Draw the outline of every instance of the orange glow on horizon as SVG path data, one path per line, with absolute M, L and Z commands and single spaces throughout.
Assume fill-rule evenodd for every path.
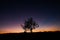
M 7 33 L 20 33 L 25 31 L 20 27 L 18 28 L 14 27 L 12 28 L 5 28 L 1 30 L 0 29 L 0 34 Z M 56 26 L 50 26 L 52 27 L 47 27 L 37 28 L 32 31 L 35 32 L 42 32 L 47 31 L 45 32 L 52 31 L 60 31 L 60 28 L 54 27 Z M 31 31 L 26 31 L 29 32 Z

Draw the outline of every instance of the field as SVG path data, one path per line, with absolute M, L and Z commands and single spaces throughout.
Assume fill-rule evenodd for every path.
M 51 39 L 55 40 L 54 39 L 60 40 L 60 32 L 38 32 L 36 33 L 10 33 L 4 34 L 0 34 L 0 40 L 53 40 Z

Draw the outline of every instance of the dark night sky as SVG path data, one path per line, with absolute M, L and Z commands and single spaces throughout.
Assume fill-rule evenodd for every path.
M 0 1 L 0 27 L 1 31 L 2 29 L 11 27 L 11 25 L 15 26 L 14 25 L 22 24 L 24 21 L 24 19 L 32 16 L 33 17 L 35 21 L 39 23 L 40 27 L 48 25 L 50 27 L 52 25 L 56 26 L 56 27 L 60 28 L 60 2 L 55 0 L 48 0 L 50 1 L 44 0 L 40 1 L 36 1 L 28 0 L 30 1 L 26 0 L 19 1 L 15 0 L 4 0 Z

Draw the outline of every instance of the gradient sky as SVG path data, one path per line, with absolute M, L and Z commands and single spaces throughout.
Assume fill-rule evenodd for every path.
M 34 32 L 39 31 L 54 31 L 59 30 L 60 32 L 60 2 L 58 1 L 48 0 L 50 1 L 45 0 L 39 1 L 25 0 L 20 1 L 14 0 L 3 0 L 1 1 L 0 2 L 0 33 L 4 33 L 7 32 L 5 33 L 12 32 L 23 32 L 24 31 L 21 27 L 20 25 L 23 24 L 25 19 L 32 16 L 35 21 L 39 24 L 39 28 L 38 28 L 32 31 L 36 31 Z

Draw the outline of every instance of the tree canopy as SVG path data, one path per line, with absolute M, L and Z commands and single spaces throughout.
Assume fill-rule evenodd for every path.
M 40 26 L 34 21 L 32 17 L 28 18 L 27 20 L 25 20 L 23 28 L 25 31 L 25 33 L 28 28 L 32 33 L 32 30 Z

